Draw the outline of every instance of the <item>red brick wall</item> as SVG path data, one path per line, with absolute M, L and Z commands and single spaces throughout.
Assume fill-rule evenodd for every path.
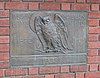
M 0 0 L 0 78 L 35 78 L 100 78 L 100 0 L 36 0 L 38 1 L 33 0 L 33 2 L 24 2 L 21 0 Z M 75 66 L 62 66 L 44 67 L 38 67 L 40 68 L 35 67 L 27 68 L 23 68 L 11 69 L 9 66 L 9 57 L 10 59 L 9 50 L 9 34 L 10 28 L 9 30 L 10 25 L 9 20 L 9 11 L 12 10 L 86 10 L 89 12 L 88 21 L 89 26 L 88 39 L 88 58 L 87 56 L 88 63 L 87 65 Z

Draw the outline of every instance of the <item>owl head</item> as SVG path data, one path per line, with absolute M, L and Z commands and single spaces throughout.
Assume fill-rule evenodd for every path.
M 55 25 L 61 27 L 59 28 L 64 28 L 65 27 L 65 23 L 62 17 L 60 17 L 62 16 L 58 14 L 54 14 L 53 16 L 48 15 L 42 16 L 36 16 L 34 19 L 34 26 L 32 26 L 30 25 L 31 30 L 35 32 L 38 28 L 38 30 L 41 29 L 39 26 L 51 25 Z
M 41 24 L 45 25 L 54 23 L 60 26 L 64 26 L 64 21 L 60 15 L 58 14 L 54 14 L 53 18 L 50 16 L 46 16 L 42 17 L 40 16 L 36 18 L 40 21 Z

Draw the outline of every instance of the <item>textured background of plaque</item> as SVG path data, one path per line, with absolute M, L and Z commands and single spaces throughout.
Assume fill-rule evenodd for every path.
M 10 20 L 11 26 L 11 31 L 10 36 L 11 40 L 10 45 L 11 58 L 10 60 L 11 66 L 32 66 L 32 65 L 37 66 L 44 66 L 61 65 L 86 64 L 87 48 L 87 12 L 82 11 L 78 12 L 70 11 L 11 11 L 11 22 Z M 43 31 L 45 27 L 47 27 L 46 31 L 47 32 Z M 45 32 L 48 35 L 44 35 Z M 50 42 L 49 40 L 50 38 Z

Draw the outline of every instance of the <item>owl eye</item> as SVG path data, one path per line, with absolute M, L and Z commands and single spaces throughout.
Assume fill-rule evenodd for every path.
M 51 19 L 47 19 L 46 22 L 49 22 L 50 20 Z

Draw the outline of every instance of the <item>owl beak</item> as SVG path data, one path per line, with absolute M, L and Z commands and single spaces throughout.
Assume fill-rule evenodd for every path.
M 45 22 L 42 17 L 39 16 L 40 21 L 44 26 L 45 24 Z

